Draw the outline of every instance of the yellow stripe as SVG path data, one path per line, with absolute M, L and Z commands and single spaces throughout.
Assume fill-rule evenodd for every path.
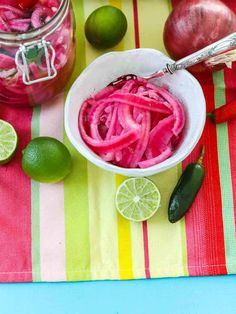
M 122 4 L 122 10 L 126 17 L 128 22 L 128 26 L 126 35 L 125 36 L 123 39 L 123 48 L 126 50 L 135 48 L 135 39 L 134 32 L 133 13 L 133 5 L 132 0 L 128 1 L 124 0 Z M 117 2 L 117 1 L 118 0 L 114 1 Z
M 144 48 L 154 48 L 159 50 L 165 53 L 165 49 L 162 37 L 163 37 L 163 31 L 165 22 L 169 14 L 169 5 L 168 1 L 158 0 L 153 1 L 150 0 L 146 1 L 138 1 L 139 20 L 140 45 Z
M 87 1 L 88 0 L 84 1 L 84 7 L 85 21 L 92 12 L 96 9 L 100 7 L 108 4 L 108 2 L 104 0 L 97 0 Z M 95 59 L 106 52 L 106 50 L 99 50 L 95 48 L 86 40 L 85 46 L 86 52 L 86 61 L 87 65 L 88 65 Z
M 160 191 L 161 195 L 161 206 L 157 214 L 153 218 L 148 221 L 149 252 L 150 254 L 149 258 L 150 262 L 150 270 L 152 277 L 172 276 L 185 275 L 185 270 L 183 266 L 182 240 L 182 222 L 174 224 L 169 223 L 167 215 L 168 202 L 178 178 L 178 168 L 175 167 L 165 172 L 151 178 L 156 184 Z
M 132 250 L 131 235 L 131 231 L 130 222 L 122 217 L 120 214 L 117 214 L 118 232 L 119 257 L 120 275 L 120 279 L 133 279 L 132 262 Z M 117 187 L 126 179 L 125 177 L 118 175 L 116 177 L 116 183 Z
M 142 224 L 130 223 L 131 236 L 132 248 L 132 267 L 134 278 L 141 278 L 145 277 L 144 251 L 143 240 L 143 235 Z M 131 49 L 135 48 L 135 41 L 133 17 L 133 5 L 132 1 L 122 1 L 122 10 L 126 16 L 128 21 L 128 29 L 123 41 L 125 50 Z
M 119 247 L 119 251 L 120 273 L 122 279 L 146 277 L 145 276 L 144 255 L 143 242 L 142 224 L 131 223 L 125 220 L 118 214 L 118 227 Z M 121 6 L 121 1 L 117 0 L 110 0 L 110 4 L 117 7 L 123 11 L 127 19 L 128 23 L 128 27 L 127 32 L 124 38 L 121 43 L 114 48 L 115 50 L 119 51 L 131 49 L 135 48 L 134 24 L 133 23 L 133 6 L 132 1 L 123 1 Z M 117 185 L 123 182 L 126 178 L 121 176 L 117 176 Z
M 118 236 L 119 256 L 120 278 L 123 279 L 133 279 L 132 260 L 132 248 L 131 233 L 131 229 L 130 222 L 124 219 L 121 215 L 117 214 Z M 114 6 L 120 9 L 122 9 L 121 1 L 119 0 L 109 0 L 109 4 Z M 120 51 L 124 50 L 124 40 L 122 40 L 117 46 L 112 48 L 112 50 L 116 51 Z M 118 187 L 126 178 L 122 176 L 117 175 L 116 178 L 116 183 Z
M 132 249 L 131 232 L 131 228 L 130 223 L 118 214 L 117 213 L 118 233 L 119 256 L 120 275 L 120 279 L 132 279 L 133 277 L 132 262 Z M 122 9 L 121 1 L 119 0 L 109 0 L 109 4 L 114 6 L 120 9 Z M 122 40 L 117 46 L 113 48 L 113 50 L 118 51 L 123 51 L 124 49 L 124 40 Z M 117 186 L 123 182 L 126 178 L 122 176 L 117 175 L 116 180 Z
M 149 249 L 150 271 L 152 277 L 169 276 L 187 275 L 186 258 L 186 244 L 185 223 L 182 221 L 176 224 L 171 224 L 168 222 L 167 213 L 169 198 L 178 179 L 179 175 L 178 167 L 174 167 L 168 171 L 152 177 L 153 180 L 157 185 L 160 190 L 162 199 L 160 211 L 148 222 L 148 227 Z M 154 1 L 149 0 L 147 1 L 138 1 L 139 8 L 140 43 L 142 47 L 153 48 L 165 52 L 162 36 L 165 21 L 169 13 L 170 7 L 169 1 L 158 0 Z

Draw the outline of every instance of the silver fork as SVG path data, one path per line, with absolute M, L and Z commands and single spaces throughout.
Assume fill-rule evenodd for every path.
M 179 70 L 185 69 L 202 62 L 207 60 L 207 64 L 212 66 L 219 63 L 223 63 L 230 64 L 234 61 L 236 61 L 236 33 L 233 33 L 216 42 L 207 46 L 206 47 L 175 62 L 166 64 L 164 68 L 153 73 L 147 76 L 143 77 L 148 80 L 161 77 L 167 74 L 172 74 Z M 116 85 L 119 83 L 132 79 L 137 79 L 137 75 L 133 74 L 128 74 L 121 76 L 108 85 Z

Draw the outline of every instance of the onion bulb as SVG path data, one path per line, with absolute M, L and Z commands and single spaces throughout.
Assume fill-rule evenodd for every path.
M 164 43 L 167 51 L 174 60 L 177 60 L 186 56 L 211 44 L 236 31 L 236 16 L 234 12 L 222 2 L 218 0 L 182 0 L 173 10 L 165 23 L 164 32 Z M 192 71 L 202 71 L 207 69 L 207 63 L 202 63 L 199 65 L 192 67 Z M 214 65 L 213 69 L 219 68 L 219 65 Z

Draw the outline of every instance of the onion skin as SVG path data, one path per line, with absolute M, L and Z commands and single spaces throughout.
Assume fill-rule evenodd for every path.
M 176 60 L 180 59 L 215 42 L 236 31 L 236 15 L 232 10 L 219 0 L 182 0 L 172 11 L 165 24 L 163 37 L 166 50 L 173 59 Z M 206 70 L 207 66 L 203 63 L 190 68 L 194 72 L 198 72 Z M 222 64 L 209 69 L 217 70 L 222 67 Z

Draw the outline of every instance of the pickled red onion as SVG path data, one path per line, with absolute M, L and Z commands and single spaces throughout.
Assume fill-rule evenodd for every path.
M 23 9 L 18 5 L 17 1 L 8 1 L 0 0 L 0 32 L 14 32 L 23 33 L 30 30 L 40 27 L 47 22 L 53 17 L 60 6 L 61 0 L 56 0 L 50 1 L 38 0 L 37 4 L 28 10 Z
M 143 79 L 137 78 L 117 85 L 107 87 L 88 99 L 83 103 L 79 113 L 79 129 L 81 136 L 86 144 L 105 161 L 109 162 L 121 167 L 132 168 L 146 168 L 157 164 L 165 160 L 171 156 L 179 142 L 181 133 L 185 124 L 185 115 L 182 103 L 166 89 L 151 84 Z
M 151 158 L 150 159 L 159 154 L 168 146 L 174 134 L 172 128 L 173 130 L 173 125 L 175 121 L 175 119 L 174 115 L 171 115 L 159 121 L 159 123 L 152 129 L 150 133 L 149 140 L 146 151 L 146 154 L 147 158 Z
M 17 106 L 27 106 L 35 105 L 46 102 L 60 91 L 64 87 L 73 68 L 74 52 L 74 41 L 72 37 L 73 28 L 72 21 L 71 9 L 64 18 L 63 16 L 63 21 L 53 33 L 49 34 L 45 37 L 51 44 L 55 51 L 55 61 L 54 63 L 57 74 L 56 78 L 46 81 L 37 83 L 37 89 L 26 85 L 23 81 L 23 74 L 17 66 L 15 62 L 15 56 L 18 49 L 17 45 L 12 47 L 4 44 L 0 47 L 0 102 L 8 105 Z M 19 4 L 24 2 L 25 4 L 31 2 L 28 0 L 0 0 L 0 32 L 21 33 L 25 33 L 33 30 L 37 27 L 42 26 L 50 20 L 56 13 L 62 5 L 62 0 L 44 0 L 30 1 L 36 5 L 25 8 L 22 7 Z M 37 80 L 48 76 L 48 70 L 45 52 L 41 49 L 37 55 L 31 53 L 26 54 L 29 71 L 30 80 Z M 48 50 L 50 61 L 52 56 L 52 49 Z M 23 61 L 20 54 L 19 63 Z M 40 32 L 39 30 L 37 38 L 40 39 Z
M 169 113 L 172 111 L 166 106 L 166 102 L 159 102 L 153 99 L 145 97 L 145 96 L 138 95 L 127 93 L 119 93 L 117 92 L 110 96 L 105 100 L 103 100 L 107 103 L 116 101 L 117 102 L 126 104 L 132 106 L 151 111 L 153 111 L 165 113 Z
M 167 146 L 165 150 L 159 155 L 151 159 L 149 159 L 142 161 L 139 162 L 138 165 L 141 168 L 147 168 L 155 165 L 162 162 L 163 161 L 170 157 L 173 153 L 170 147 Z

